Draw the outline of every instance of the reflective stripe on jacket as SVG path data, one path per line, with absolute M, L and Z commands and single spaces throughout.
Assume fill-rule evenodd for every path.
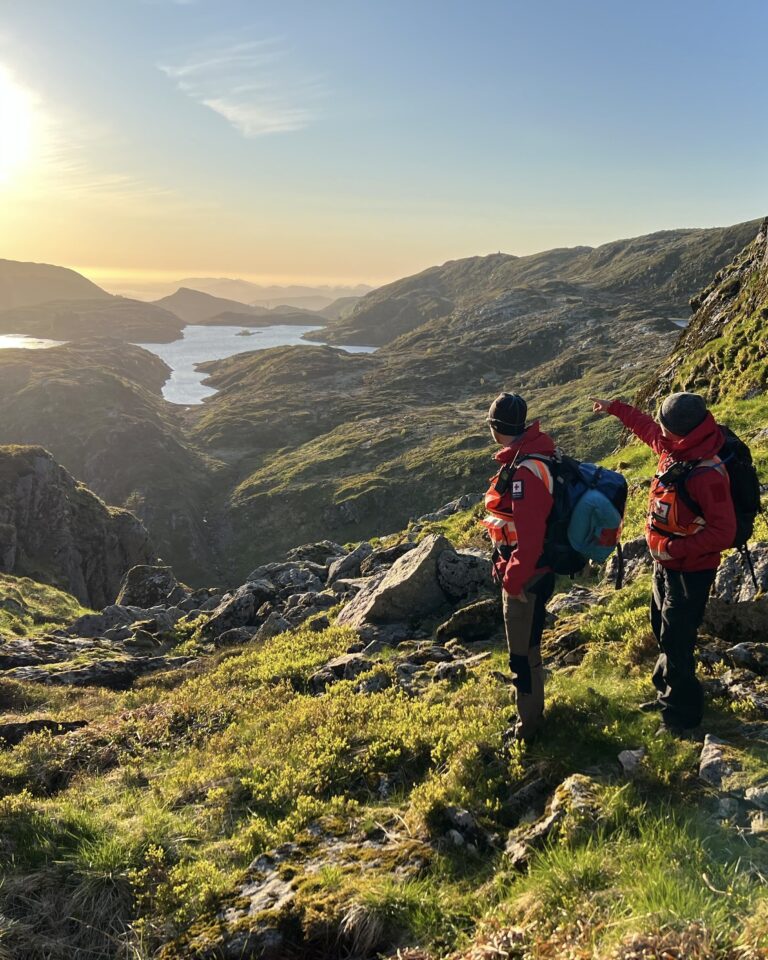
M 502 545 L 513 547 L 517 544 L 517 531 L 514 516 L 514 484 L 520 480 L 518 471 L 525 469 L 533 474 L 543 485 L 551 496 L 555 487 L 552 472 L 548 464 L 538 459 L 523 459 L 512 475 L 507 489 L 500 494 L 496 489 L 499 472 L 490 479 L 490 486 L 485 496 L 485 505 L 488 513 L 481 523 L 487 528 L 491 540 L 495 547 Z

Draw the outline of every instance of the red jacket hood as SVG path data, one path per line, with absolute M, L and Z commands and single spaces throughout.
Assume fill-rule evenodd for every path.
M 508 446 L 501 449 L 495 454 L 494 459 L 501 463 L 509 463 L 519 454 L 538 454 L 551 457 L 555 452 L 555 446 L 553 440 L 546 434 L 541 432 L 539 421 L 534 421 L 521 436 Z
M 709 459 L 717 455 L 725 440 L 723 432 L 716 422 L 712 414 L 708 413 L 703 422 L 690 433 L 682 438 L 672 437 L 663 437 L 659 442 L 659 447 L 677 460 L 685 461 Z

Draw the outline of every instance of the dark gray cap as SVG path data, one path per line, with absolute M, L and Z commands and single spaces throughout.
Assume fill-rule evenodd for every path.
M 502 434 L 510 436 L 519 436 L 526 430 L 527 405 L 524 399 L 516 394 L 505 393 L 499 395 L 490 406 L 488 414 L 487 421 L 493 429 Z
M 670 432 L 678 436 L 686 436 L 702 423 L 707 416 L 708 410 L 704 398 L 697 394 L 685 392 L 679 392 L 669 396 L 663 401 L 660 412 L 660 420 L 663 426 Z

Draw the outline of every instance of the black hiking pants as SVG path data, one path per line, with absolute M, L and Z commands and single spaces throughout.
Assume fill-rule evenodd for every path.
M 703 708 L 703 695 L 701 686 L 696 676 L 695 647 L 699 627 L 703 619 L 709 595 L 717 570 L 687 572 L 670 570 L 656 563 L 654 567 L 651 613 L 651 625 L 661 651 L 652 676 L 662 708 L 662 719 L 666 725 L 678 728 L 692 728 L 701 724 Z
M 509 653 L 509 664 L 517 694 L 516 703 L 521 737 L 527 738 L 535 733 L 541 721 L 544 708 L 544 684 L 541 651 L 541 642 L 546 616 L 546 605 L 553 593 L 555 582 L 555 575 L 549 572 L 533 579 L 523 588 L 528 602 L 513 599 L 502 589 L 505 628 Z

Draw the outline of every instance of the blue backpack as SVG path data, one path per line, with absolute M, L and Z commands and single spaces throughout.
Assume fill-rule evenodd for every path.
M 559 453 L 553 458 L 530 456 L 525 459 L 536 459 L 547 463 L 552 472 L 554 486 L 553 495 L 554 504 L 547 522 L 543 561 L 558 574 L 574 575 L 582 570 L 589 560 L 602 563 L 617 549 L 619 541 L 628 492 L 626 479 L 619 473 L 591 463 L 584 463 Z

